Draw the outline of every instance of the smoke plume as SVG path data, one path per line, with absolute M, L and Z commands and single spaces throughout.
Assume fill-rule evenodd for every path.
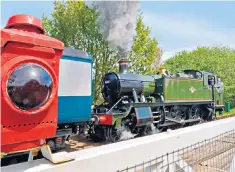
M 99 21 L 101 29 L 104 35 L 104 36 L 109 43 L 109 45 L 113 48 L 117 48 L 119 51 L 120 55 L 126 57 L 133 41 L 133 37 L 135 32 L 135 25 L 138 14 L 138 9 L 140 4 L 139 1 L 96 1 L 95 4 L 96 7 L 100 13 L 100 17 Z

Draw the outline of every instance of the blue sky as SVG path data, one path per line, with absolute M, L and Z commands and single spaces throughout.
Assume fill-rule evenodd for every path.
M 226 2 L 212 1 L 205 2 L 201 1 L 196 2 L 184 1 L 179 2 L 141 1 L 141 9 L 143 13 L 145 23 L 152 28 L 152 36 L 158 40 L 160 46 L 165 51 L 163 55 L 163 60 L 167 59 L 175 53 L 185 49 L 188 50 L 192 50 L 198 46 L 226 45 L 225 46 L 235 47 L 235 1 Z M 35 16 L 41 18 L 42 14 L 49 15 L 53 9 L 53 2 L 51 1 L 12 1 L 3 1 L 1 7 L 1 29 L 6 23 L 8 18 L 12 15 L 18 13 L 27 13 Z

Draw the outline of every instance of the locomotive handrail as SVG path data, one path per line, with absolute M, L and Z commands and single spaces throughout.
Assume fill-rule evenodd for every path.
M 121 97 L 109 110 L 106 112 L 109 113 L 121 100 L 123 100 L 124 97 Z

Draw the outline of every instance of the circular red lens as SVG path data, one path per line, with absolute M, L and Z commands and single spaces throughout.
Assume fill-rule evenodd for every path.
M 52 91 L 52 81 L 51 77 L 47 71 L 42 67 L 38 65 L 34 64 L 24 64 L 19 67 L 15 70 L 13 71 L 8 80 L 7 85 L 7 92 L 12 102 L 19 108 L 23 110 L 32 110 L 38 108 L 44 104 L 46 103 L 50 96 Z

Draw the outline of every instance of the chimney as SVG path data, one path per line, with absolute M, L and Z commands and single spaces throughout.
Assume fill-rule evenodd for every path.
M 118 63 L 119 63 L 119 73 L 127 73 L 128 72 L 129 62 L 130 62 L 127 58 L 124 58 L 120 59 Z

